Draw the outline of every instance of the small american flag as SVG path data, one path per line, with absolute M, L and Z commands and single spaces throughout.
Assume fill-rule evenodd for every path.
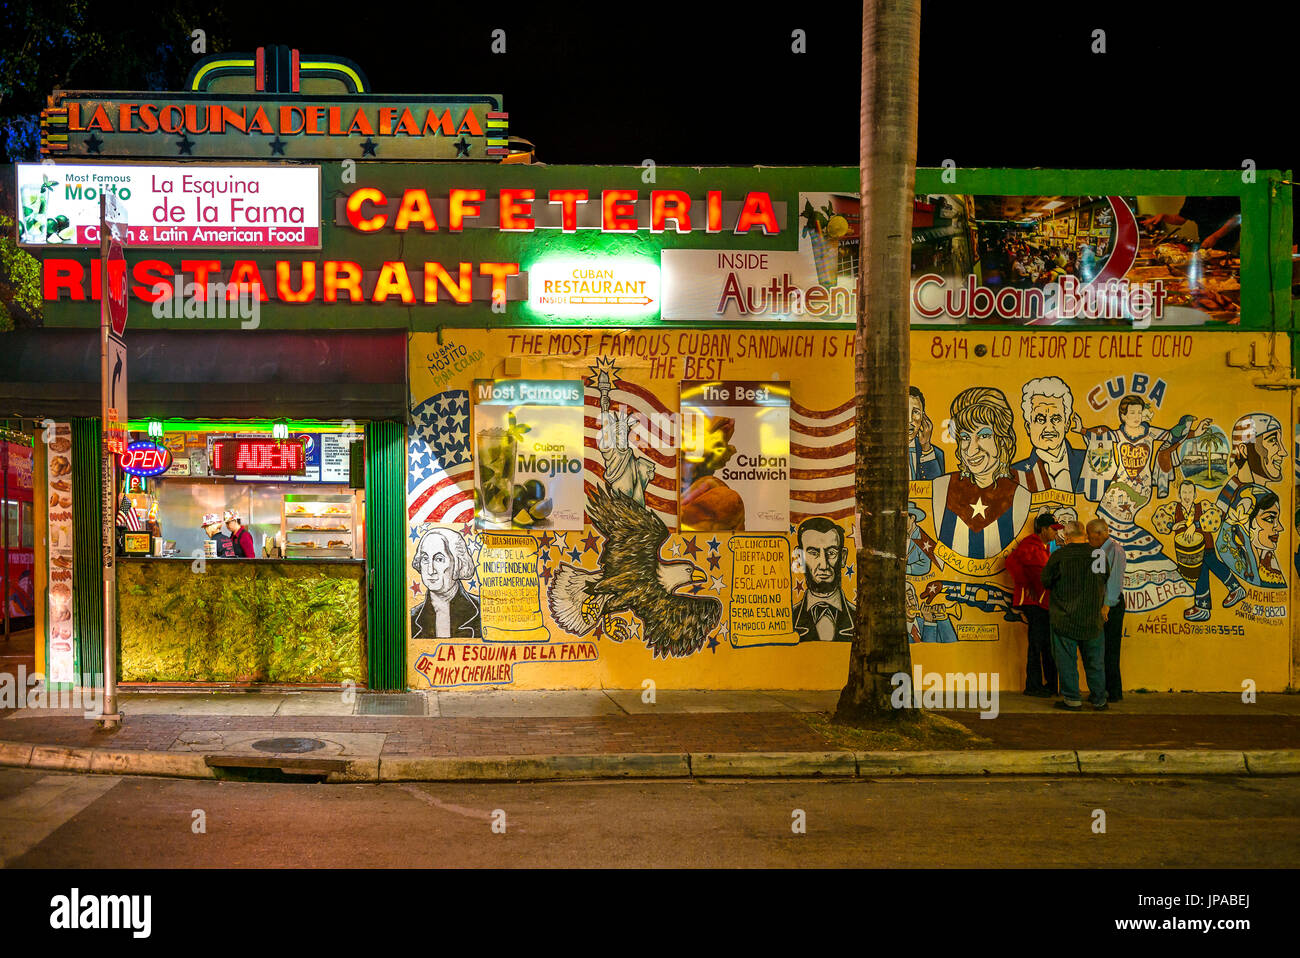
M 473 466 L 471 454 L 469 392 L 463 389 L 446 391 L 433 396 L 411 409 L 408 449 L 408 518 L 412 524 L 427 522 L 454 524 L 469 522 L 473 517 Z
M 136 532 L 143 531 L 143 525 L 137 514 L 133 504 L 129 497 L 125 496 L 120 499 L 116 522 L 118 526 Z

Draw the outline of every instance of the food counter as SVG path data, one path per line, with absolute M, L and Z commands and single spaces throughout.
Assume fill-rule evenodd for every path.
M 120 655 L 119 670 L 121 682 L 337 684 L 347 681 L 363 684 L 366 674 L 366 607 L 364 561 L 357 559 L 206 559 L 201 573 L 193 569 L 193 558 L 119 558 L 117 581 Z

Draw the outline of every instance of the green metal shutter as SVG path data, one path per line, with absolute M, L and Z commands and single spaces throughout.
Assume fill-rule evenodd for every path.
M 372 421 L 366 427 L 365 505 L 366 513 L 366 548 L 369 592 L 368 615 L 369 688 L 381 690 L 405 689 L 407 614 L 404 598 L 406 554 L 406 432 L 404 424 L 386 421 Z
M 101 424 L 97 418 L 74 419 L 70 420 L 72 432 L 74 555 L 74 623 L 76 632 L 78 667 L 82 674 L 103 674 L 103 567 L 101 522 L 102 454 Z

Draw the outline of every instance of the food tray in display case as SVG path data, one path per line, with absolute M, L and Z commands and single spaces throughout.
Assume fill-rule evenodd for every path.
M 286 558 L 355 558 L 355 500 L 350 494 L 287 494 L 283 496 L 282 515 L 282 529 Z

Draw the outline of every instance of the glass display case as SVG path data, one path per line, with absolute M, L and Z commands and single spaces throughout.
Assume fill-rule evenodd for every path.
M 353 495 L 300 493 L 283 495 L 281 532 L 286 558 L 356 558 L 355 540 L 356 536 L 355 501 Z

